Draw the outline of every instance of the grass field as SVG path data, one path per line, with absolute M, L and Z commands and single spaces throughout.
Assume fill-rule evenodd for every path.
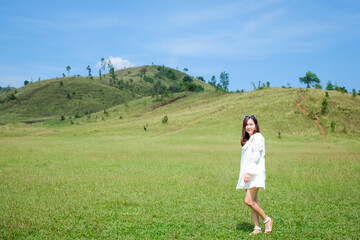
M 70 120 L 41 123 L 31 125 L 11 124 L 0 126 L 0 239 L 158 239 L 246 239 L 253 227 L 249 208 L 243 202 L 244 192 L 235 190 L 238 176 L 241 151 L 239 143 L 242 115 L 253 114 L 258 116 L 262 132 L 266 140 L 266 166 L 267 172 L 266 191 L 260 191 L 259 200 L 264 209 L 274 220 L 274 231 L 270 236 L 262 234 L 254 237 L 261 239 L 356 239 L 359 234 L 360 165 L 358 133 L 352 121 L 346 134 L 339 128 L 333 133 L 328 132 L 326 142 L 322 142 L 319 130 L 312 120 L 297 111 L 296 104 L 303 94 L 311 101 L 317 93 L 303 93 L 295 89 L 291 90 L 276 89 L 242 94 L 220 95 L 216 93 L 189 94 L 173 103 L 159 107 L 149 97 L 109 109 L 108 114 L 100 112 L 74 122 Z M 162 124 L 161 119 L 166 115 L 170 118 L 168 124 Z M 283 134 L 278 139 L 278 130 Z M 304 107 L 312 106 L 309 101 Z

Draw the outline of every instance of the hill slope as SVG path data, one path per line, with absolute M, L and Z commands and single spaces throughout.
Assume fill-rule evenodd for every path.
M 192 78 L 184 73 L 173 69 L 160 66 L 141 66 L 114 71 L 114 75 L 106 74 L 101 77 L 68 77 L 53 79 L 32 83 L 18 89 L 14 89 L 6 93 L 0 95 L 0 122 L 33 121 L 45 121 L 51 119 L 58 119 L 62 116 L 67 117 L 81 116 L 95 112 L 145 96 L 156 95 L 166 95 L 170 92 L 180 92 L 185 90 L 183 84 L 182 80 L 185 76 L 189 77 L 194 85 L 199 85 L 206 90 L 212 90 L 213 88 L 207 84 L 199 80 Z
M 330 91 L 328 99 L 329 104 L 326 113 L 321 113 L 321 103 L 326 91 L 320 90 L 314 90 L 273 88 L 273 89 L 258 90 L 241 94 L 237 93 L 224 94 L 220 92 L 211 91 L 200 93 L 178 93 L 163 99 L 163 102 L 154 102 L 152 97 L 146 97 L 109 108 L 106 114 L 101 111 L 76 120 L 54 121 L 43 124 L 51 129 L 62 127 L 64 133 L 100 134 L 108 136 L 115 135 L 131 136 L 141 134 L 157 136 L 165 134 L 173 137 L 180 131 L 191 137 L 207 137 L 226 136 L 237 139 L 241 130 L 243 116 L 252 114 L 256 115 L 260 122 L 261 132 L 268 138 L 284 138 L 296 140 L 300 138 L 321 140 L 321 131 L 312 118 L 298 109 L 298 104 L 308 112 L 312 111 L 318 115 L 319 122 L 325 130 L 325 141 L 332 137 L 347 138 L 358 138 L 360 134 L 360 98 L 354 98 L 349 94 L 344 94 L 334 91 Z M 162 124 L 163 116 L 168 116 L 168 123 Z M 331 126 L 333 121 L 335 125 L 333 132 Z M 71 126 L 72 122 L 77 124 Z

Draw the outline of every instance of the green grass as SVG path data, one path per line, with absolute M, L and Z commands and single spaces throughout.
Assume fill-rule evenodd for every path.
M 249 208 L 243 202 L 244 192 L 235 189 L 238 177 L 241 149 L 239 142 L 242 116 L 252 114 L 258 116 L 262 132 L 266 140 L 266 190 L 259 193 L 259 200 L 266 213 L 274 218 L 274 231 L 270 236 L 261 234 L 255 238 L 292 239 L 312 238 L 319 239 L 357 239 L 359 228 L 359 197 L 360 166 L 358 133 L 352 125 L 348 134 L 327 134 L 327 142 L 322 142 L 320 133 L 314 122 L 305 115 L 297 112 L 296 105 L 301 95 L 298 89 L 271 89 L 243 94 L 229 94 L 221 95 L 215 92 L 191 94 L 171 104 L 156 108 L 152 98 L 144 98 L 108 109 L 108 116 L 102 112 L 91 114 L 90 118 L 72 119 L 75 123 L 70 126 L 70 120 L 31 124 L 9 124 L 0 126 L 0 237 L 7 239 L 77 239 L 81 238 L 100 239 L 245 239 L 253 229 Z M 160 120 L 166 115 L 170 118 L 168 124 L 162 124 Z M 282 130 L 282 139 L 277 138 L 278 129 Z M 142 128 L 147 124 L 147 132 Z

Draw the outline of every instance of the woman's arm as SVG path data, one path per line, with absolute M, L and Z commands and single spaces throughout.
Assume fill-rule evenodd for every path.
M 251 152 L 249 156 L 249 164 L 245 170 L 245 175 L 248 174 L 253 175 L 257 175 L 258 163 L 260 162 L 260 158 L 261 154 L 264 149 L 264 138 L 260 135 L 257 134 L 254 138 L 251 145 Z

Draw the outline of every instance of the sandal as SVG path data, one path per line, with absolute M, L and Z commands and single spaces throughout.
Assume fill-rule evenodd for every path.
M 254 227 L 254 232 L 256 230 L 260 230 L 260 232 L 256 233 L 253 232 L 249 234 L 252 235 L 253 235 L 261 233 L 261 228 L 257 226 Z
M 267 234 L 271 233 L 272 231 L 273 221 L 274 220 L 269 217 L 268 217 L 262 222 L 265 224 L 270 221 L 270 225 L 267 229 L 266 227 L 264 233 Z

